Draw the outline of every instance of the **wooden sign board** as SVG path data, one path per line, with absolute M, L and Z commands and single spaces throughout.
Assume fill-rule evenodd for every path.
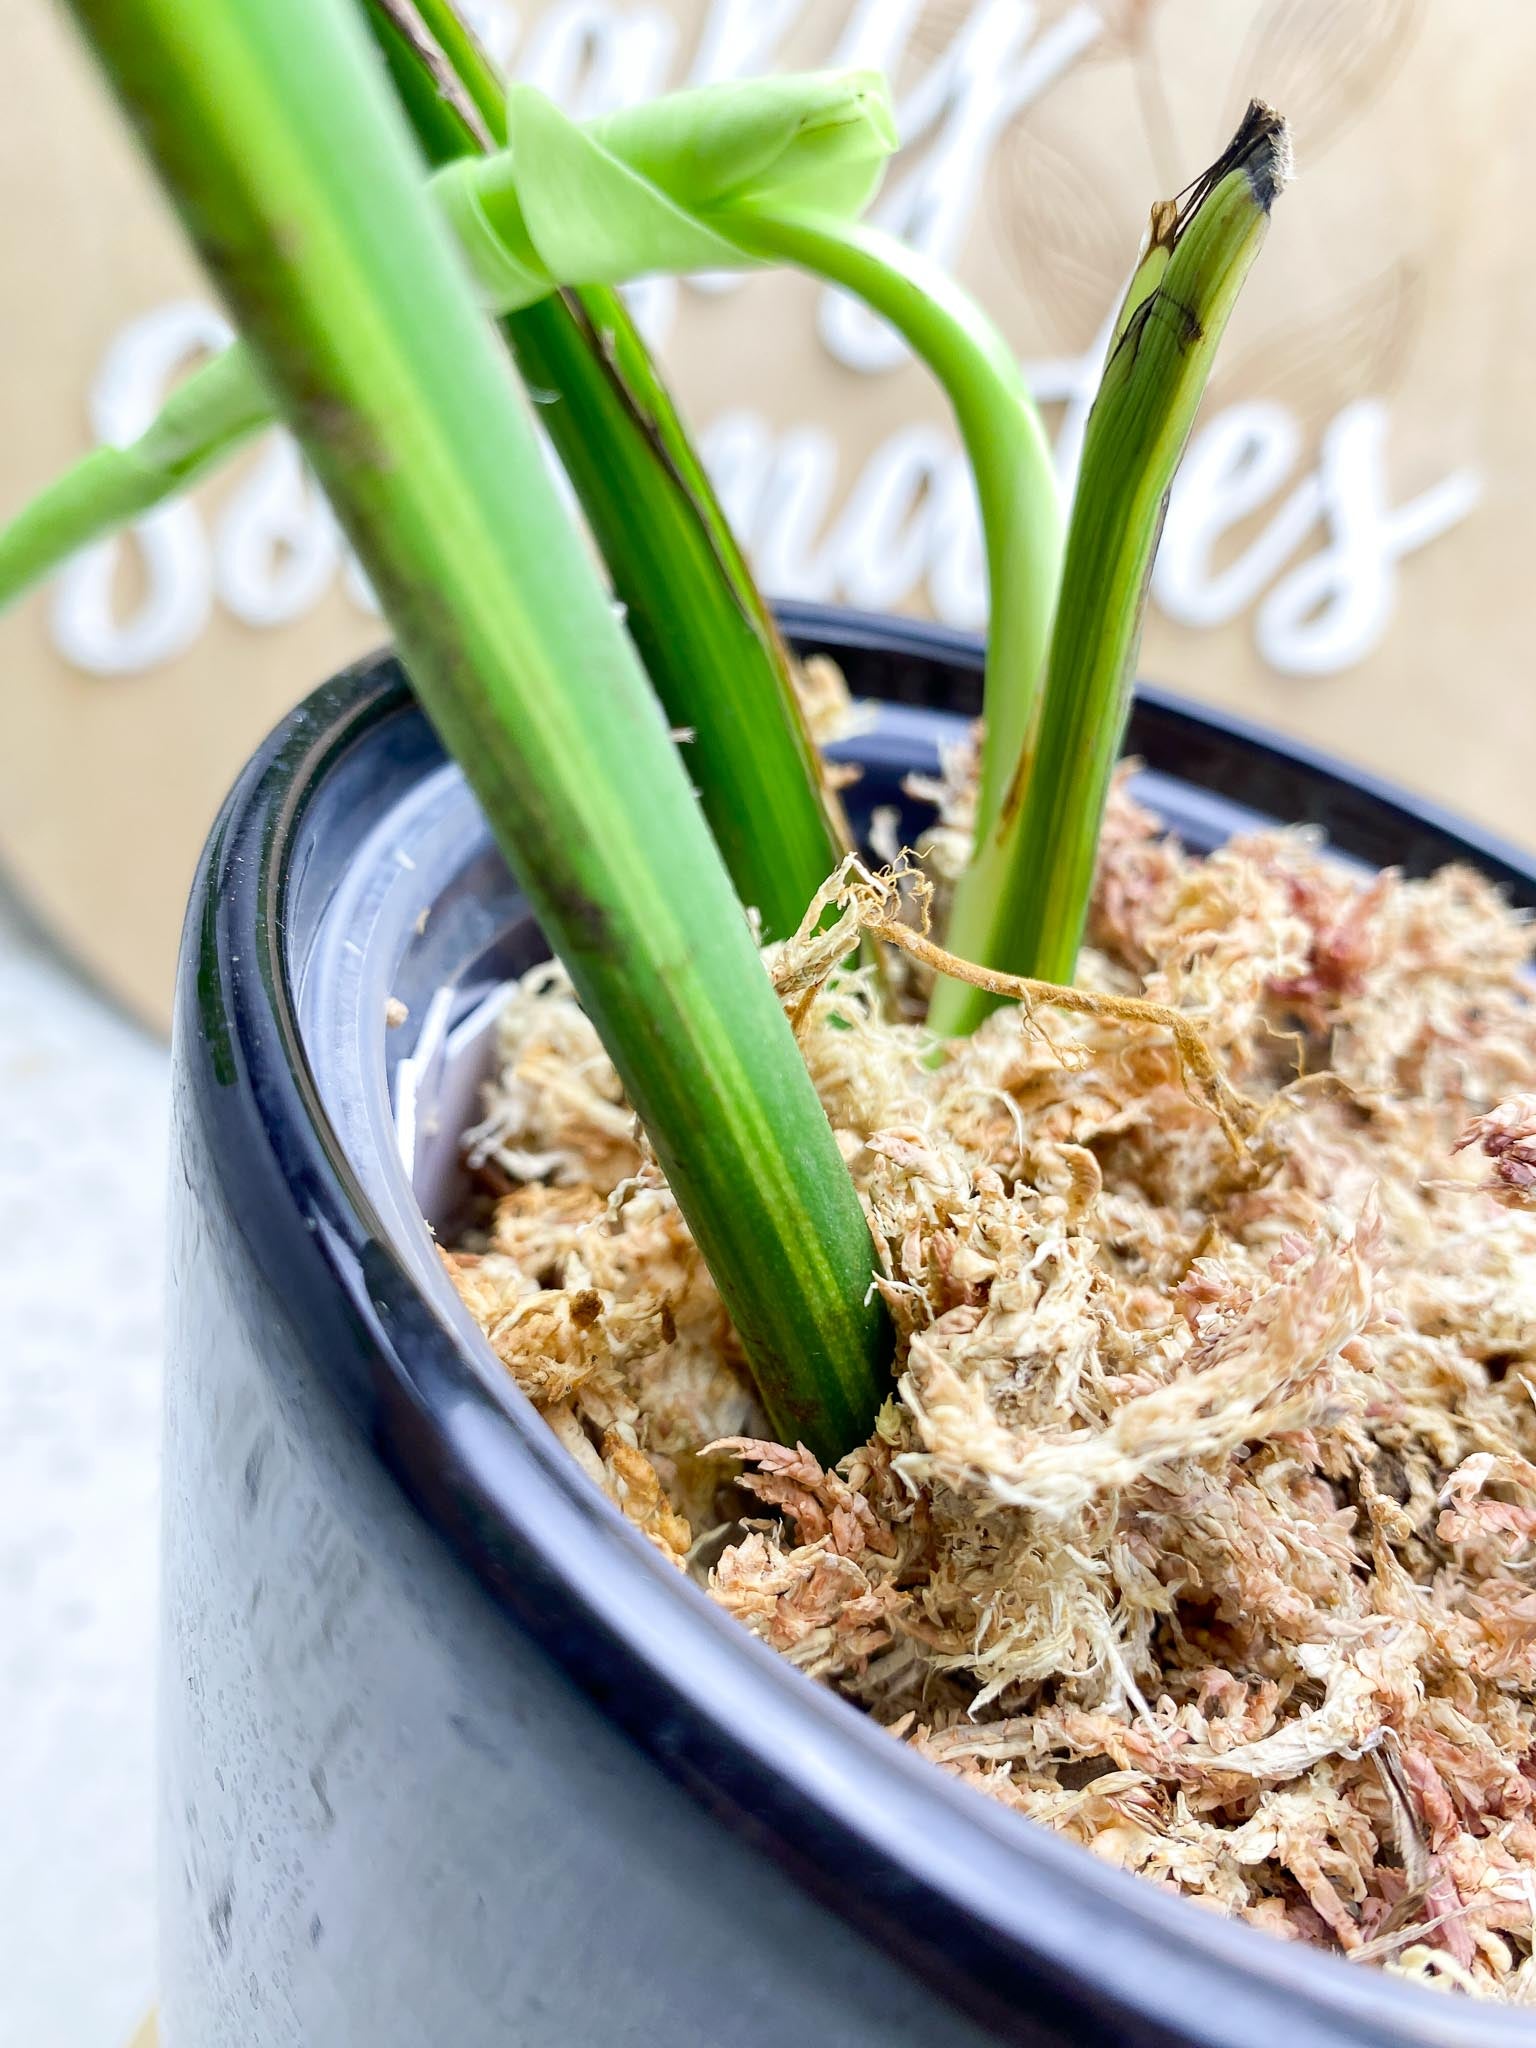
M 1528 562 L 1536 545 L 1536 316 L 1522 215 L 1536 151 L 1525 107 L 1536 79 L 1536 13 L 1521 0 L 1484 0 L 1474 24 L 1456 0 L 551 0 L 467 6 L 506 65 L 583 112 L 698 79 L 804 64 L 878 63 L 894 77 L 905 144 L 876 216 L 952 264 L 993 310 L 1029 368 L 1069 476 L 1103 340 L 1151 198 L 1173 191 L 1211 158 L 1253 92 L 1292 115 L 1301 170 L 1232 328 L 1167 521 L 1143 656 L 1144 673 L 1331 747 L 1533 840 L 1525 794 L 1536 751 L 1536 695 L 1524 688 Z M 275 434 L 192 501 L 161 511 L 133 537 L 85 557 L 0 624 L 0 858 L 44 920 L 140 1015 L 165 1019 L 180 910 L 202 835 L 243 757 L 294 698 L 382 635 L 329 516 L 286 441 Z M 982 623 L 985 590 L 969 489 L 942 401 L 886 330 L 804 279 L 648 283 L 635 293 L 769 590 Z M 175 377 L 225 333 L 212 300 L 63 21 L 31 0 L 7 0 L 12 60 L 0 85 L 0 287 L 4 333 L 0 505 L 12 507 L 91 442 L 133 434 Z

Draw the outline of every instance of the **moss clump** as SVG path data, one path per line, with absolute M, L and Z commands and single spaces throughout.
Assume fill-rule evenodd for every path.
M 936 1063 L 922 1026 L 883 1018 L 865 970 L 834 970 L 824 935 L 767 954 L 868 1215 L 878 1280 L 900 1334 L 896 1378 L 874 1434 L 834 1470 L 766 1437 L 720 1303 L 595 1039 L 557 968 L 538 969 L 512 994 L 501 1023 L 501 1065 L 470 1152 L 500 1190 L 481 1237 L 449 1261 L 500 1358 L 623 1510 L 760 1636 L 956 1775 L 1108 1859 L 1272 1930 L 1483 1995 L 1530 1996 L 1536 1839 L 1536 1214 L 1529 1204 L 1536 1082 L 1529 932 L 1476 876 L 1453 869 L 1420 883 L 1348 872 L 1302 833 L 1263 835 L 1196 858 L 1162 837 L 1120 787 L 1104 838 L 1083 987 L 1168 1005 L 1195 1024 L 1222 1077 L 1216 1099 L 1167 1026 L 1098 1009 L 1006 1008 Z M 950 871 L 968 796 L 959 774 L 909 906 Z M 890 918 L 895 884 L 856 881 L 841 892 L 850 924 Z

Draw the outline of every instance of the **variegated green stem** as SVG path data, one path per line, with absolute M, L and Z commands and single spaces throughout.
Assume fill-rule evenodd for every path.
M 413 144 L 348 0 L 70 0 L 380 597 L 423 703 L 468 776 L 634 1101 L 739 1332 L 777 1430 L 835 1458 L 867 1432 L 883 1387 L 890 1336 L 880 1305 L 868 1297 L 872 1249 L 858 1199 L 648 684 L 584 547 L 560 504 L 504 351 L 474 304 L 460 265 L 422 190 Z
M 758 911 L 766 938 L 785 937 L 797 927 L 806 904 L 845 851 L 840 814 L 829 800 L 792 678 L 789 655 L 670 394 L 617 290 L 596 286 L 549 295 L 506 316 L 502 325 L 527 385 L 541 394 L 540 417 L 582 505 L 639 652 L 672 726 L 693 733 L 684 758 L 741 899 Z M 367 15 L 428 160 L 436 166 L 506 140 L 507 87 L 449 0 L 366 0 Z
M 957 892 L 948 939 L 953 952 L 1006 972 L 1056 983 L 1071 982 L 1086 919 L 1104 805 L 1128 714 L 1146 593 L 1167 498 L 1229 315 L 1265 234 L 1272 203 L 1288 172 L 1289 148 L 1283 120 L 1256 103 L 1223 156 L 1192 188 L 1181 207 L 1154 212 L 1152 241 L 1121 312 L 1085 438 L 1044 691 L 999 814 L 983 833 Z M 948 1035 L 970 1030 L 999 1000 L 982 990 L 947 980 L 936 989 L 930 1021 Z

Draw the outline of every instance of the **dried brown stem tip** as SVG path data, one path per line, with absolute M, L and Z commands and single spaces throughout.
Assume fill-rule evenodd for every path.
M 1182 225 L 1224 178 L 1237 168 L 1245 171 L 1255 198 L 1267 213 L 1277 195 L 1294 174 L 1294 157 L 1288 125 L 1282 115 L 1258 99 L 1252 100 L 1235 134 L 1223 154 L 1178 196 L 1178 221 Z

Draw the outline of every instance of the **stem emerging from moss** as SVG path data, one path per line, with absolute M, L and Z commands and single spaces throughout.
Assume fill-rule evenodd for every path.
M 1013 763 L 1001 810 L 978 830 L 975 856 L 957 889 L 949 937 L 956 952 L 1007 971 L 1055 983 L 1071 982 L 1086 918 L 1104 805 L 1128 714 L 1147 588 L 1167 498 L 1229 315 L 1266 232 L 1271 207 L 1289 172 L 1290 150 L 1284 121 L 1254 102 L 1227 151 L 1176 204 L 1154 209 L 1150 241 L 1121 311 L 1085 439 L 1044 690 L 1034 723 Z M 950 1036 L 973 1028 L 998 997 L 975 986 L 945 981 L 936 990 L 930 1021 Z

